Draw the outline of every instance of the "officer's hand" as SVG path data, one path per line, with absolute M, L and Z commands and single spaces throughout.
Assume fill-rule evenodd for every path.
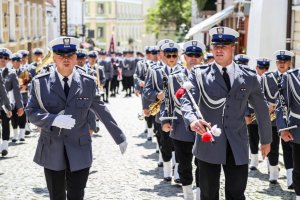
M 162 100 L 165 98 L 164 91 L 163 93 L 162 91 L 157 94 L 157 99 Z
M 144 115 L 145 117 L 149 117 L 150 115 L 149 109 L 144 109 L 143 112 L 144 110 Z
M 6 114 L 7 117 L 10 118 L 12 117 L 12 111 L 8 111 Z
M 262 158 L 265 159 L 265 157 L 269 154 L 270 150 L 270 144 L 262 144 L 261 147 Z
M 140 81 L 139 84 L 140 87 L 144 87 L 145 83 L 144 81 Z
M 52 126 L 55 126 L 59 128 L 68 129 L 72 129 L 74 126 L 76 121 L 72 117 L 72 115 L 58 115 L 54 120 L 52 124 Z
M 271 113 L 275 112 L 275 106 L 274 105 L 270 105 L 268 106 L 269 110 L 269 113 Z
M 124 154 L 127 148 L 128 144 L 126 140 L 125 141 L 119 144 L 119 147 L 122 154 Z
M 19 117 L 23 115 L 24 113 L 24 108 L 20 108 L 18 109 L 17 110 L 17 114 Z
M 293 136 L 290 131 L 286 130 L 288 131 L 281 131 L 280 133 L 280 137 L 286 142 L 288 142 L 294 139 Z
M 134 92 L 136 96 L 139 96 L 140 92 L 137 90 L 134 91 Z
M 191 130 L 195 132 L 200 134 L 201 135 L 205 133 L 206 132 L 207 132 L 206 128 L 210 128 L 209 129 L 211 128 L 211 124 L 205 121 L 206 120 L 199 119 L 194 121 L 190 124 L 190 126 Z
M 165 123 L 164 125 L 163 123 L 162 129 L 164 132 L 168 132 L 172 131 L 172 127 L 170 123 Z
M 250 116 L 246 116 L 245 119 L 246 125 L 252 124 L 251 123 L 251 117 Z

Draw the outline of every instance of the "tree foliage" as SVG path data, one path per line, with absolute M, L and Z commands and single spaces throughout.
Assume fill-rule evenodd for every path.
M 157 0 L 156 5 L 154 8 L 149 8 L 146 21 L 148 33 L 149 32 L 153 32 L 158 35 L 161 30 L 166 29 L 175 28 L 177 32 L 180 30 L 180 26 L 185 23 L 187 31 L 189 29 L 191 22 L 191 0 Z

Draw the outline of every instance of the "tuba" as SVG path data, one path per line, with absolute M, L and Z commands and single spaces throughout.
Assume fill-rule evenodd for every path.
M 50 50 L 47 55 L 43 58 L 40 64 L 38 64 L 38 66 L 36 68 L 36 73 L 38 74 L 42 69 L 43 68 L 47 66 L 48 65 L 53 62 L 53 54 Z

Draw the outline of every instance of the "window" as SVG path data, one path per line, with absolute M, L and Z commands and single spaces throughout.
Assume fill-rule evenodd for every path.
M 102 38 L 104 33 L 104 28 L 102 27 L 98 27 L 97 30 L 97 36 L 98 38 Z
M 104 14 L 104 4 L 102 3 L 98 3 L 97 6 L 97 14 Z

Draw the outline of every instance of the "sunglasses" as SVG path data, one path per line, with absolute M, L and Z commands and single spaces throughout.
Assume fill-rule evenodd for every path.
M 0 59 L 9 60 L 9 57 L 4 56 L 0 56 Z
M 200 58 L 201 56 L 201 54 L 195 53 L 191 53 L 193 54 L 185 54 L 189 57 L 191 57 Z
M 172 58 L 177 58 L 179 56 L 176 54 L 168 54 L 164 56 L 169 59 Z

